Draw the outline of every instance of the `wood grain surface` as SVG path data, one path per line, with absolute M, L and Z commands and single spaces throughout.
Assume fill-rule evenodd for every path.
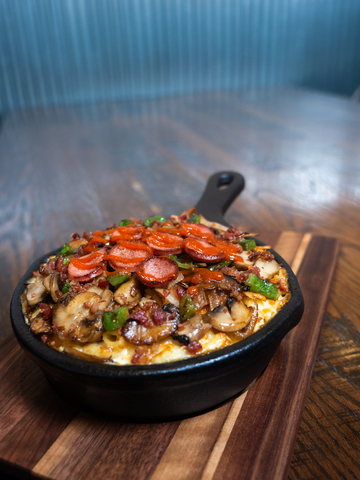
M 245 479 L 282 479 L 286 478 L 314 363 L 326 305 L 336 262 L 338 244 L 336 239 L 284 232 L 271 236 L 278 239 L 274 247 L 291 265 L 299 279 L 306 305 L 304 315 L 299 325 L 284 339 L 266 370 L 250 388 L 236 399 L 208 413 L 181 421 L 155 424 L 129 424 L 101 420 L 70 408 L 54 394 L 37 368 L 24 355 L 16 345 L 7 349 L 7 354 L 0 365 L 2 384 L 0 408 L 8 413 L 1 417 L 0 425 L 3 436 L 0 446 L 0 468 L 25 479 L 31 473 L 34 478 L 65 480 L 71 478 L 94 480 L 104 476 L 111 479 L 123 478 L 161 480 L 174 479 L 180 480 Z M 28 370 L 22 370 L 24 361 Z M 14 370 L 18 375 L 14 379 Z M 12 337 L 9 342 L 14 345 Z
M 343 98 L 301 90 L 260 91 L 241 93 L 220 93 L 185 96 L 149 101 L 59 107 L 15 113 L 5 118 L 0 136 L 0 269 L 0 336 L 6 340 L 11 332 L 8 311 L 13 289 L 33 259 L 67 241 L 71 232 L 93 230 L 132 215 L 144 217 L 161 212 L 166 215 L 180 212 L 197 202 L 209 175 L 216 171 L 229 169 L 241 172 L 246 178 L 246 188 L 230 209 L 226 219 L 231 223 L 251 231 L 292 231 L 296 234 L 335 237 L 340 241 L 339 257 L 312 380 L 289 472 L 289 479 L 335 478 L 359 478 L 360 415 L 359 347 L 360 317 L 359 275 L 360 259 L 359 211 L 360 137 L 360 107 Z M 29 406 L 18 392 L 14 394 L 20 410 L 1 411 L 6 420 L 1 430 L 1 436 L 9 434 L 21 418 L 29 417 Z M 51 392 L 47 399 L 34 388 L 28 402 L 44 405 L 52 404 Z M 15 346 L 5 341 L 0 350 L 0 361 L 11 362 L 8 355 Z M 41 456 L 42 435 L 35 441 L 31 459 L 36 465 Z M 14 437 L 22 439 L 17 448 L 28 443 L 23 423 Z M 46 410 L 39 429 L 47 430 L 52 414 Z M 9 382 L 17 381 L 18 368 L 3 377 Z M 71 420 L 70 412 L 62 417 L 62 430 Z M 23 372 L 33 372 L 24 356 L 22 363 Z M 5 384 L 1 383 L 2 393 L 7 394 Z M 54 404 L 56 411 L 62 411 L 61 405 Z

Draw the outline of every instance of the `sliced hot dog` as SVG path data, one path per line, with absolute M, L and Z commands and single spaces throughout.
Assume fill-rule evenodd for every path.
M 98 250 L 97 252 L 91 253 L 78 258 L 72 258 L 69 263 L 68 268 L 68 275 L 70 279 L 77 279 L 91 274 L 97 269 L 103 265 L 104 254 Z
M 166 254 L 179 254 L 182 252 L 183 240 L 181 237 L 167 233 L 152 232 L 150 236 L 146 239 L 147 244 L 151 247 L 154 253 L 159 255 Z
M 81 282 L 87 282 L 94 278 L 98 276 L 104 271 L 105 267 L 98 267 L 90 273 L 90 274 L 79 277 L 74 278 L 76 281 Z M 70 279 L 70 276 L 69 277 Z
M 104 256 L 104 259 L 109 261 L 109 265 L 116 270 L 119 269 L 123 269 L 131 272 L 135 271 L 141 262 L 153 255 L 152 249 L 148 246 L 144 244 L 140 243 L 125 241 L 119 241 L 118 245 L 115 245 L 110 251 L 108 255 Z
M 199 238 L 187 238 L 184 242 L 184 248 L 187 253 L 191 257 L 195 260 L 201 262 L 212 263 L 216 263 L 225 258 L 225 253 L 219 248 L 211 244 L 207 241 L 203 239 Z
M 116 242 L 120 240 L 126 240 L 131 241 L 140 240 L 145 230 L 145 227 L 141 226 L 133 227 L 135 226 L 121 226 L 116 229 L 112 234 L 110 239 L 112 242 Z
M 215 236 L 211 229 L 201 224 L 193 223 L 189 222 L 191 223 L 182 223 L 181 226 L 180 230 L 182 235 L 183 236 L 187 237 L 191 235 L 195 235 L 197 237 L 207 239 L 211 239 L 215 238 Z
M 153 256 L 143 261 L 136 272 L 136 276 L 142 284 L 152 287 L 158 287 L 162 286 L 166 284 L 177 277 L 179 271 L 178 266 L 176 262 L 167 257 L 159 257 Z

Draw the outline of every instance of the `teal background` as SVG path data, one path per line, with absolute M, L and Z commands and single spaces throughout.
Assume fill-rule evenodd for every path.
M 0 0 L 0 114 L 13 110 L 49 105 L 80 103 L 105 100 L 144 98 L 192 92 L 266 87 L 291 86 L 312 88 L 350 96 L 360 83 L 360 0 Z

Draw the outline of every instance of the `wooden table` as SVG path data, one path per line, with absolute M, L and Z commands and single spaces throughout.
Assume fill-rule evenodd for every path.
M 237 93 L 217 93 L 124 103 L 108 103 L 86 106 L 48 108 L 10 114 L 5 119 L 0 137 L 1 178 L 0 211 L 1 314 L 0 333 L 2 339 L 11 334 L 8 311 L 12 291 L 32 260 L 67 241 L 69 232 L 90 231 L 130 216 L 142 218 L 161 213 L 165 215 L 181 212 L 196 203 L 210 174 L 219 170 L 241 171 L 247 182 L 246 189 L 229 210 L 227 217 L 229 223 L 252 230 L 289 231 L 335 237 L 340 240 L 340 254 L 308 397 L 295 448 L 289 475 L 289 479 L 332 478 L 359 478 L 360 386 L 360 296 L 357 291 L 359 284 L 360 209 L 360 106 L 343 98 L 302 90 L 280 90 Z

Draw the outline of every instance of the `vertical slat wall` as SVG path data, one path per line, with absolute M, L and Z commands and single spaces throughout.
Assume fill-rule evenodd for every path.
M 315 88 L 350 95 L 360 83 L 360 0 L 0 0 L 0 113 L 15 109 L 55 104 L 74 103 L 111 99 L 141 98 L 190 92 L 287 85 Z

